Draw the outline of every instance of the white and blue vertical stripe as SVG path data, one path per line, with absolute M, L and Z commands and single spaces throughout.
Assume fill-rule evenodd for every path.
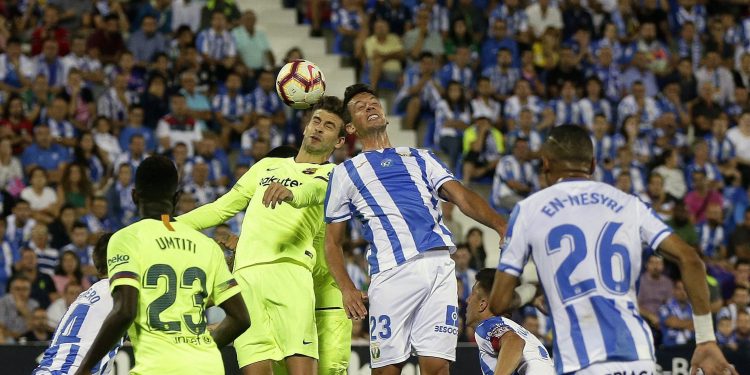
M 454 179 L 452 173 L 429 151 L 403 147 L 363 152 L 336 167 L 333 172 L 326 197 L 326 222 L 341 222 L 354 216 L 363 223 L 363 237 L 371 244 L 366 257 L 371 275 L 404 263 L 420 253 L 436 248 L 455 249 L 450 232 L 444 225 L 437 191 L 444 182 Z
M 238 121 L 246 114 L 252 111 L 252 107 L 249 100 L 244 95 L 238 94 L 233 97 L 228 94 L 219 94 L 214 97 L 212 103 L 212 107 L 214 111 L 222 114 L 225 119 L 232 122 Z
M 222 60 L 228 57 L 232 57 L 236 56 L 236 44 L 231 34 L 227 31 L 218 32 L 213 29 L 209 29 L 203 31 L 198 34 L 196 42 L 196 47 L 200 53 L 207 55 L 216 60 Z

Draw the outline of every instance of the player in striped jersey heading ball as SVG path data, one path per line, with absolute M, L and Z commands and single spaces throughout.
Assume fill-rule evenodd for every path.
M 643 243 L 679 265 L 692 307 L 697 345 L 691 363 L 695 372 L 699 367 L 706 375 L 737 374 L 725 359 L 716 343 L 710 311 L 705 269 L 696 250 L 685 243 L 642 201 L 609 185 L 590 180 L 595 167 L 593 146 L 587 131 L 582 127 L 566 125 L 552 129 L 542 148 L 543 171 L 549 187 L 527 198 L 516 205 L 511 215 L 492 292 L 490 306 L 494 315 L 512 311 L 510 288 L 514 287 L 525 263 L 532 257 L 538 269 L 539 278 L 548 302 L 554 327 L 554 360 L 557 373 L 596 374 L 623 373 L 654 374 L 656 370 L 652 333 L 638 311 L 635 284 L 640 272 L 644 249 Z

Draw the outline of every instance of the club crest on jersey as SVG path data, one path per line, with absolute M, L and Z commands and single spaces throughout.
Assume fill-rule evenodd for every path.
M 371 343 L 371 348 L 370 348 L 372 360 L 376 360 L 380 358 L 381 351 L 380 353 L 379 343 Z
M 318 169 L 319 168 L 308 168 L 302 171 L 303 174 L 311 175 L 315 174 Z
M 449 305 L 447 306 L 446 315 L 446 319 L 445 324 L 450 326 L 457 327 L 458 327 L 458 307 L 456 306 Z
M 381 161 L 381 166 L 384 167 L 389 167 L 393 165 L 393 160 L 389 158 L 388 158 Z

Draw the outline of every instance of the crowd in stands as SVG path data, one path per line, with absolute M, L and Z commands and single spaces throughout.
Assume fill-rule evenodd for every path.
M 311 24 L 311 37 L 328 37 L 332 51 L 355 65 L 358 79 L 375 87 L 405 127 L 418 131 L 420 146 L 435 149 L 465 184 L 488 187 L 487 201 L 506 216 L 518 202 L 547 184 L 540 172 L 539 150 L 549 128 L 574 123 L 590 130 L 596 153 L 595 178 L 641 198 L 705 258 L 719 342 L 733 351 L 750 348 L 750 94 L 750 7 L 734 0 L 282 0 L 283 5 L 298 8 L 298 21 Z M 270 149 L 283 145 L 299 146 L 306 113 L 284 107 L 275 92 L 275 72 L 287 61 L 304 57 L 304 48 L 292 48 L 279 60 L 270 49 L 272 37 L 256 26 L 263 14 L 239 10 L 234 0 L 133 0 L 129 1 L 23 0 L 0 3 L 0 339 L 0 343 L 45 341 L 69 304 L 98 277 L 91 261 L 92 245 L 100 235 L 139 220 L 130 195 L 135 170 L 148 154 L 164 154 L 175 160 L 182 186 L 176 213 L 183 213 L 217 198 Z M 661 346 L 680 345 L 693 339 L 691 313 L 678 270 L 644 245 L 644 271 L 640 280 L 639 307 Z M 453 206 L 443 204 L 444 220 L 454 235 L 459 299 L 464 307 L 477 271 L 489 265 L 480 228 L 463 228 L 452 216 Z M 357 286 L 365 290 L 369 281 L 363 256 L 367 249 L 360 223 L 353 222 L 346 246 L 347 270 Z M 552 338 L 549 317 L 529 306 L 514 314 L 518 322 L 549 344 Z M 331 160 L 338 163 L 358 152 L 354 137 Z M 353 337 L 367 340 L 369 328 L 356 321 Z M 222 229 L 238 233 L 243 217 L 239 214 Z M 461 341 L 473 341 L 472 329 L 461 323 Z

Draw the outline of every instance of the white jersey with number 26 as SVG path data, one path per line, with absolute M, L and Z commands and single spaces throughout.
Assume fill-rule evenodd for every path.
M 57 328 L 49 348 L 44 353 L 43 358 L 33 375 L 57 374 L 70 374 L 75 373 L 89 350 L 105 319 L 112 309 L 113 302 L 109 289 L 109 279 L 104 279 L 96 283 L 80 295 L 69 307 Z M 113 359 L 122 344 L 122 340 L 93 368 L 91 374 L 100 375 L 110 374 Z
M 564 180 L 525 199 L 516 206 L 511 215 L 498 269 L 518 277 L 530 254 L 537 265 L 539 277 L 548 300 L 554 327 L 554 360 L 557 373 L 569 373 L 600 362 L 623 362 L 655 359 L 651 331 L 638 312 L 635 284 L 640 272 L 644 247 L 655 249 L 671 232 L 670 228 L 659 219 L 653 210 L 635 196 L 624 193 L 607 184 L 586 180 Z

